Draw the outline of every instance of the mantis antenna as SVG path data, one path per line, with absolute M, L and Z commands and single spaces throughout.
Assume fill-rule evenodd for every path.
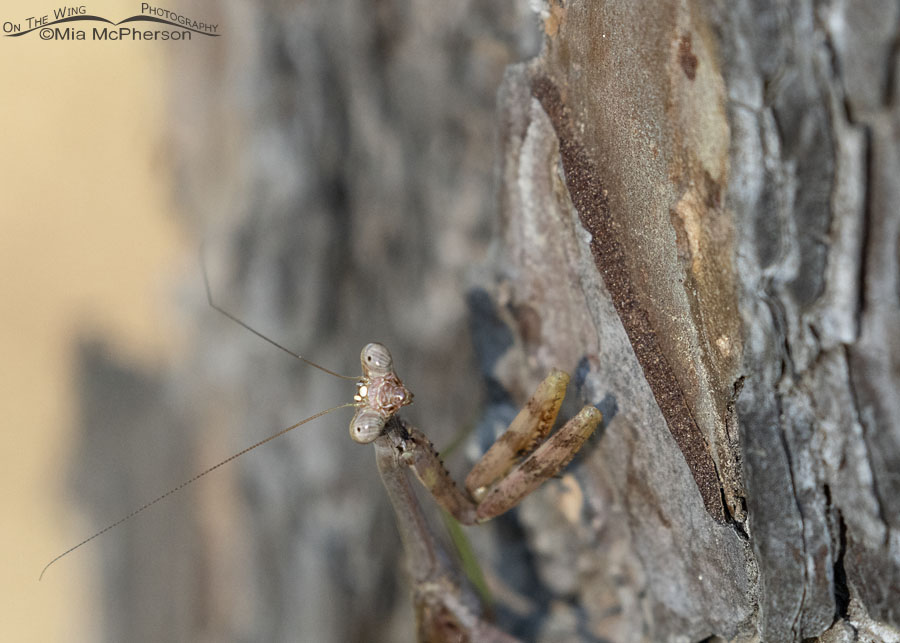
M 359 378 L 357 377 L 342 375 L 332 371 L 290 350 L 256 330 L 246 323 L 229 312 L 217 305 L 213 300 L 211 290 L 204 259 L 202 247 L 200 253 L 200 266 L 203 276 L 206 295 L 208 303 L 212 308 L 240 326 L 277 348 L 299 360 L 311 366 L 338 378 L 350 380 L 355 380 Z
M 39 577 L 39 582 L 47 570 L 52 564 L 103 534 L 113 529 L 159 502 L 183 489 L 194 482 L 215 470 L 254 449 L 289 432 L 294 429 L 313 420 L 339 409 L 357 405 L 353 403 L 346 403 L 317 413 L 264 439 L 236 453 L 171 489 L 97 532 L 81 542 L 60 554 L 45 565 Z
M 294 429 L 313 420 L 339 409 L 359 405 L 358 403 L 352 402 L 333 407 L 315 414 L 264 439 L 238 452 L 201 472 L 188 480 L 174 487 L 128 514 L 100 530 L 81 542 L 60 554 L 47 563 L 39 576 L 40 581 L 49 567 L 62 558 L 125 522 L 166 498 L 178 492 L 199 479 L 250 451 L 289 432 Z M 243 321 L 216 304 L 213 299 L 201 247 L 200 254 L 200 263 L 208 304 L 215 310 L 250 332 L 286 353 L 307 364 L 333 376 L 343 379 L 358 380 L 359 378 L 338 374 L 290 350 L 256 330 Z

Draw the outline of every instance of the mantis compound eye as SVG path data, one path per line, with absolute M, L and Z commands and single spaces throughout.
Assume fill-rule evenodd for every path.
M 364 408 L 357 411 L 357 412 L 350 424 L 350 434 L 352 439 L 358 443 L 365 444 L 373 442 L 381 433 L 385 425 L 385 421 L 381 414 L 371 409 Z
M 369 343 L 362 349 L 361 356 L 361 361 L 364 371 L 375 375 L 386 374 L 392 372 L 392 358 L 390 352 L 384 345 L 377 343 Z

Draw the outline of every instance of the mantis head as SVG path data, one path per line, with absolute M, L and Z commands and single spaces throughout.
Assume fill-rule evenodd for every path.
M 363 376 L 357 384 L 357 394 L 354 396 L 358 409 L 350 424 L 350 435 L 354 441 L 364 444 L 371 443 L 380 435 L 386 423 L 401 407 L 412 403 L 413 395 L 403 384 L 394 371 L 390 352 L 384 345 L 377 343 L 369 343 L 362 349 L 360 358 L 363 371 Z

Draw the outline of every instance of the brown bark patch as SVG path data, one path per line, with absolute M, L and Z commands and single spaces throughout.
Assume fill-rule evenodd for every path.
M 583 146 L 573 135 L 571 118 L 558 89 L 548 77 L 540 76 L 532 80 L 532 91 L 550 118 L 559 139 L 560 152 L 567 187 L 583 225 L 592 234 L 591 249 L 595 263 L 603 278 L 634 351 L 670 431 L 687 462 L 708 512 L 716 520 L 724 522 L 725 516 L 717 471 L 704 438 L 698 427 L 672 368 L 664 354 L 648 313 L 640 304 L 635 284 L 628 270 L 623 243 L 619 242 L 617 227 L 611 215 L 606 192 L 599 181 L 600 173 Z
M 692 35 L 689 33 L 684 35 L 679 39 L 678 56 L 678 60 L 685 75 L 691 81 L 695 80 L 699 64 L 699 60 L 692 50 Z

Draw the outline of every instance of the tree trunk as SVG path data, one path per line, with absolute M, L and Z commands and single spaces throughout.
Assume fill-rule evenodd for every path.
M 544 485 L 515 511 L 469 532 L 494 592 L 496 622 L 527 641 L 689 641 L 715 637 L 743 641 L 900 641 L 900 287 L 899 4 L 895 2 L 545 3 L 538 21 L 521 2 L 373 3 L 347 1 L 326 3 L 210 3 L 226 33 L 205 58 L 185 50 L 175 82 L 173 115 L 181 201 L 206 250 L 217 302 L 275 340 L 330 368 L 355 376 L 361 345 L 377 339 L 390 347 L 399 373 L 417 397 L 409 416 L 441 449 L 465 426 L 478 425 L 463 454 L 450 463 L 458 479 L 553 366 L 573 373 L 568 414 L 589 402 L 604 411 L 604 426 L 560 479 Z M 112 587 L 131 586 L 160 555 L 179 573 L 131 596 L 117 591 L 108 636 L 133 640 L 409 640 L 415 632 L 399 542 L 370 451 L 347 438 L 348 413 L 331 415 L 245 457 L 194 492 L 197 510 L 161 509 L 141 524 L 187 514 L 185 546 L 165 554 L 134 551 L 110 571 Z M 188 295 L 197 333 L 182 369 L 146 389 L 192 431 L 175 453 L 189 453 L 197 470 L 318 410 L 349 400 L 353 389 L 272 349 L 206 308 L 198 273 Z M 160 475 L 177 484 L 190 468 L 183 457 Z M 99 426 L 98 411 L 86 404 L 85 424 Z M 131 504 L 146 501 L 143 484 Z

